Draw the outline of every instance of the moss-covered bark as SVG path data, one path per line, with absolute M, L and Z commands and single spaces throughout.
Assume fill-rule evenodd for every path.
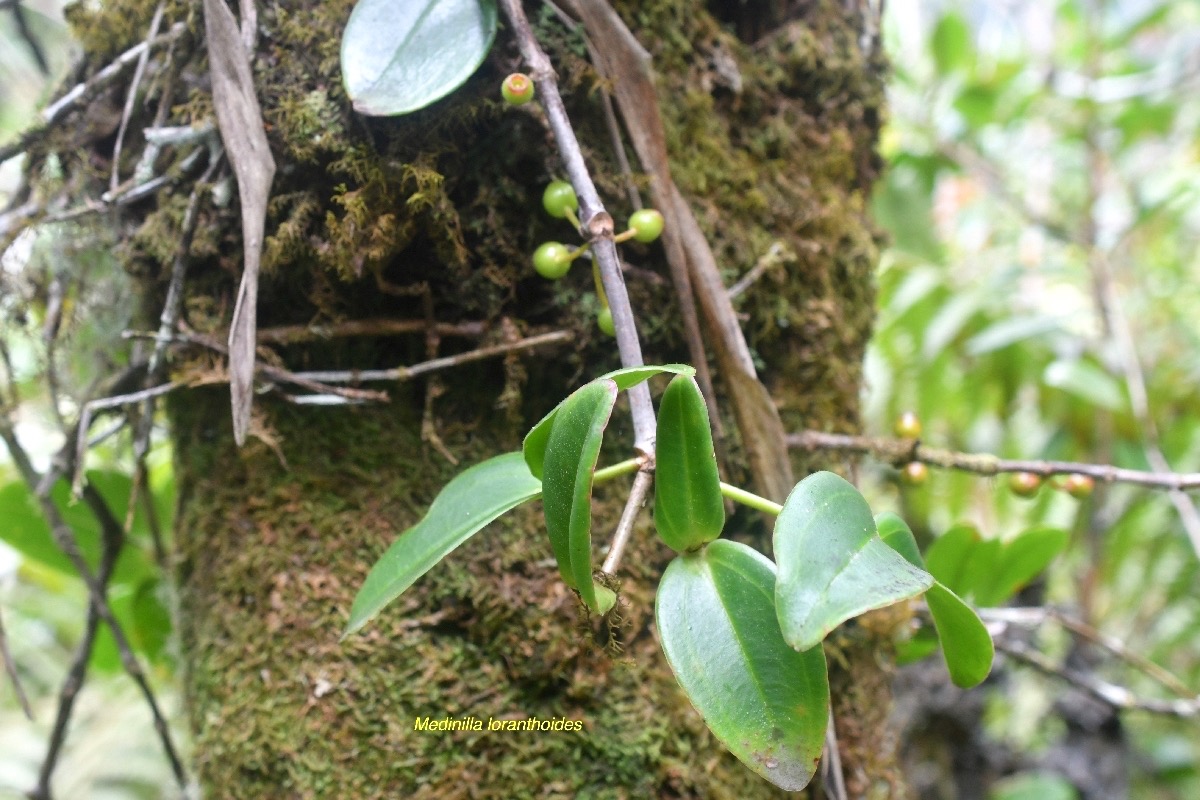
M 566 227 L 540 213 L 540 191 L 559 166 L 537 113 L 503 107 L 495 90 L 518 59 L 504 32 L 484 69 L 453 97 L 402 120 L 367 120 L 350 113 L 337 70 L 338 37 L 351 0 L 286 0 L 261 7 L 255 77 L 278 169 L 270 208 L 259 316 L 262 325 L 389 318 L 487 321 L 494 331 L 566 328 L 577 334 L 573 348 L 446 372 L 435 392 L 422 383 L 394 387 L 386 408 L 302 408 L 259 399 L 261 441 L 236 452 L 229 433 L 227 395 L 214 389 L 192 391 L 170 404 L 182 498 L 177 540 L 186 683 L 199 777 L 211 797 L 767 797 L 778 793 L 727 755 L 682 698 L 658 651 L 651 623 L 655 580 L 668 554 L 644 534 L 625 558 L 623 654 L 597 648 L 559 580 L 533 509 L 517 513 L 486 530 L 420 582 L 361 636 L 338 642 L 350 603 L 364 574 L 394 536 L 414 521 L 456 469 L 421 437 L 422 423 L 433 419 L 448 450 L 467 464 L 518 445 L 524 430 L 581 379 L 615 366 L 614 347 L 594 327 L 596 304 L 585 268 L 552 285 L 534 276 L 527 257 L 540 241 L 567 237 Z M 864 215 L 882 99 L 880 65 L 860 48 L 859 24 L 838 1 L 763 4 L 764 13 L 743 19 L 743 4 L 670 0 L 617 6 L 655 58 L 676 181 L 695 206 L 731 282 L 770 252 L 779 264 L 737 301 L 763 376 L 789 425 L 855 430 L 863 348 L 869 334 L 876 239 Z M 897 785 L 882 716 L 889 700 L 880 654 L 865 631 L 850 631 L 832 662 L 845 765 L 856 793 L 885 797 Z M 629 212 L 582 41 L 547 13 L 533 15 L 557 66 L 599 187 L 619 220 Z M 186 314 L 193 327 L 217 330 L 227 324 L 240 263 L 236 208 L 208 206 L 193 249 Z M 666 268 L 657 247 L 628 246 L 630 290 L 650 361 L 681 360 L 685 351 Z M 163 277 L 174 254 L 186 192 L 166 192 L 141 215 L 125 249 L 132 271 L 145 279 L 148 315 L 156 317 Z M 278 350 L 292 368 L 381 367 L 423 359 L 428 341 L 413 336 L 324 342 Z M 172 114 L 175 122 L 195 122 L 211 115 L 195 6 L 168 5 L 167 19 L 187 19 L 194 35 L 175 51 Z M 129 19 L 149 19 L 151 0 L 117 0 L 74 15 L 97 65 L 142 35 Z M 570 717 L 584 722 L 582 733 L 421 733 L 413 720 L 425 717 Z M 614 485 L 597 510 L 597 530 L 611 530 L 623 499 Z M 735 535 L 762 539 L 757 518 L 738 515 Z M 108 166 L 80 162 L 77 174 L 102 180 Z M 628 424 L 618 410 L 609 438 L 628 441 Z M 442 354 L 468 346 L 446 339 Z

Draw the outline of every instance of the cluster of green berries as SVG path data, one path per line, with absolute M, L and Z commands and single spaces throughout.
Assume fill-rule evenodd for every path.
M 1077 499 L 1084 499 L 1091 495 L 1095 487 L 1094 478 L 1081 474 L 1069 474 L 1054 483 L 1055 488 L 1065 492 Z M 1040 476 L 1031 472 L 1016 472 L 1009 475 L 1008 484 L 1010 491 L 1021 497 L 1029 498 L 1036 495 L 1043 482 Z M 922 427 L 919 417 L 913 411 L 906 411 L 898 416 L 894 424 L 894 432 L 897 437 L 907 439 L 920 439 Z M 924 484 L 927 480 L 929 472 L 924 462 L 914 461 L 905 465 L 900 471 L 900 480 L 907 485 L 916 486 Z
M 545 242 L 535 250 L 532 259 L 535 270 L 546 279 L 555 280 L 563 278 L 569 270 L 572 262 L 588 249 L 588 244 L 573 249 L 559 242 Z M 542 198 L 544 210 L 553 217 L 570 221 L 577 231 L 581 228 L 576 214 L 580 205 L 574 189 L 567 181 L 556 180 L 547 185 Z M 643 209 L 635 212 L 630 218 L 628 231 L 613 237 L 617 243 L 631 239 L 644 243 L 651 243 L 660 236 L 664 227 L 664 217 L 655 209 Z M 532 78 L 522 73 L 512 73 L 502 82 L 501 92 L 503 99 L 512 106 L 524 105 L 533 99 L 536 90 Z M 597 321 L 598 326 L 606 335 L 616 335 L 611 310 L 597 278 L 597 286 L 601 307 Z
M 535 270 L 546 279 L 555 280 L 563 278 L 569 270 L 572 262 L 588 249 L 588 245 L 573 249 L 561 242 L 545 242 L 535 250 L 532 260 Z M 569 220 L 578 231 L 580 226 L 576 213 L 579 207 L 578 197 L 570 183 L 559 179 L 548 184 L 543 194 L 542 202 L 545 210 L 552 217 Z M 645 243 L 653 242 L 661 235 L 664 225 L 664 219 L 661 213 L 653 209 L 642 209 L 631 215 L 628 230 L 614 237 L 617 242 L 633 239 Z M 601 294 L 601 309 L 597 322 L 600 329 L 608 335 L 615 335 L 613 319 L 605 297 Z

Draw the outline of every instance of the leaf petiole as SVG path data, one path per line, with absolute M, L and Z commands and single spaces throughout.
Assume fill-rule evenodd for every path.
M 752 493 L 721 481 L 720 486 L 722 495 L 734 501 L 763 512 L 779 516 L 784 506 Z

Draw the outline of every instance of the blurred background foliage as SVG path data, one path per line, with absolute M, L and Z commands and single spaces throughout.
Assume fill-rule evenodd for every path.
M 893 65 L 890 118 L 880 148 L 891 167 L 874 196 L 874 216 L 893 242 L 879 266 L 879 316 L 867 363 L 866 432 L 886 436 L 902 410 L 919 413 L 928 445 L 1016 458 L 1075 460 L 1149 469 L 1162 457 L 1177 472 L 1200 468 L 1200 3 L 1168 0 L 944 0 L 890 0 L 882 30 Z M 1170 670 L 1191 687 L 1200 686 L 1200 580 L 1178 498 L 1138 488 L 1101 486 L 1082 502 L 1047 484 L 1030 500 L 1010 493 L 1006 481 L 934 469 L 924 486 L 901 486 L 896 470 L 867 461 L 860 472 L 876 509 L 896 508 L 927 545 L 955 526 L 973 525 L 983 538 L 1009 540 L 1030 529 L 1053 527 L 1068 532 L 1068 548 L 1023 602 L 1052 602 Z M 104 244 L 94 231 L 58 226 L 53 233 L 16 241 L 0 263 L 0 321 L 23 401 L 15 413 L 19 434 L 36 456 L 46 460 L 63 442 L 55 417 L 72 418 L 91 381 L 124 359 L 111 344 L 126 321 L 118 270 L 94 257 Z M 33 785 L 63 678 L 82 629 L 86 595 L 53 546 L 35 505 L 7 461 L 0 465 L 0 612 L 38 722 L 25 722 L 8 681 L 0 679 L 0 797 L 17 797 Z M 100 640 L 55 785 L 62 797 L 169 797 L 170 778 L 143 704 L 121 673 L 110 639 Z M 168 589 L 161 581 L 148 507 L 139 507 L 111 595 L 169 708 L 175 706 Z M 13 138 L 66 77 L 71 48 L 56 2 L 25 4 L 30 28 L 44 48 L 47 73 L 21 39 L 10 12 L 0 12 L 0 142 Z M 1196 722 L 1133 712 L 1122 715 L 1130 746 L 1130 794 L 1138 798 L 1200 798 L 1200 742 Z M 1003 690 L 984 688 L 988 736 L 1034 763 L 1062 731 L 1051 708 L 1063 685 L 1026 669 L 1008 667 Z M 118 510 L 130 495 L 129 433 L 118 433 L 88 456 L 92 477 Z M 1052 774 L 1027 769 L 993 788 L 993 800 L 1075 798 L 1074 789 Z M 173 498 L 169 450 L 158 443 L 150 458 L 153 515 L 168 533 Z M 1139 673 L 1110 661 L 1097 667 L 1102 676 L 1149 698 L 1162 690 Z M 59 353 L 48 352 L 43 329 L 53 290 L 66 299 Z M 60 486 L 62 509 L 93 553 L 99 532 Z M 1050 628 L 1035 635 L 1040 648 L 1064 658 L 1070 640 Z M 51 358 L 63 374 L 59 408 L 50 402 L 44 378 Z M 15 189 L 21 165 L 15 159 L 0 167 L 0 201 Z
M 893 243 L 880 265 L 877 327 L 867 361 L 867 431 L 886 436 L 901 411 L 916 410 L 924 424 L 923 441 L 931 445 L 1012 458 L 1071 460 L 1153 469 L 1156 443 L 1173 471 L 1200 469 L 1200 63 L 1200 4 L 1154 0 L 957 2 L 889 1 L 884 39 L 893 63 L 891 118 L 880 147 L 891 167 L 875 196 L 874 213 Z M 900 488 L 894 470 L 867 466 L 881 505 L 891 502 L 927 542 L 959 523 L 972 524 L 986 537 L 1008 539 L 1029 528 L 1050 525 L 1070 532 L 1069 547 L 1046 574 L 1045 598 L 1174 672 L 1193 690 L 1200 682 L 1200 597 L 1197 562 L 1179 511 L 1166 492 L 1102 485 L 1084 502 L 1046 485 L 1030 500 L 1008 491 L 1007 481 L 933 469 L 926 486 Z M 1197 724 L 1132 712 L 1123 716 L 1132 749 L 1130 794 L 1136 797 L 1199 797 Z M 1025 670 L 990 700 L 989 718 L 996 738 L 1033 754 L 1056 736 L 1054 716 L 1046 713 L 1062 686 Z M 1159 696 L 1157 688 L 1128 668 L 1106 662 L 1099 674 L 1146 696 Z M 1007 785 L 1004 798 L 1058 796 L 1035 781 Z M 1064 655 L 1067 641 L 1049 630 L 1037 641 L 1047 651 Z

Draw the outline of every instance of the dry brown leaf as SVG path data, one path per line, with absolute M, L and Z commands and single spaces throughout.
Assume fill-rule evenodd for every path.
M 204 0 L 205 27 L 214 102 L 220 134 L 238 183 L 243 228 L 244 268 L 230 331 L 229 344 L 230 377 L 234 437 L 239 446 L 244 442 L 250 422 L 255 364 L 256 314 L 258 275 L 263 242 L 266 208 L 275 165 L 266 137 L 260 108 L 255 94 L 249 54 L 234 16 L 222 0 Z
M 572 0 L 571 5 L 578 15 L 603 62 L 600 66 L 612 83 L 614 95 L 638 157 L 649 174 L 654 204 L 667 220 L 662 238 L 681 303 L 690 303 L 693 292 L 698 299 L 722 373 L 729 389 L 740 434 L 759 493 L 781 503 L 794 484 L 782 422 L 767 390 L 758 379 L 749 350 L 711 250 L 694 215 L 671 178 L 665 137 L 649 55 L 605 0 Z

